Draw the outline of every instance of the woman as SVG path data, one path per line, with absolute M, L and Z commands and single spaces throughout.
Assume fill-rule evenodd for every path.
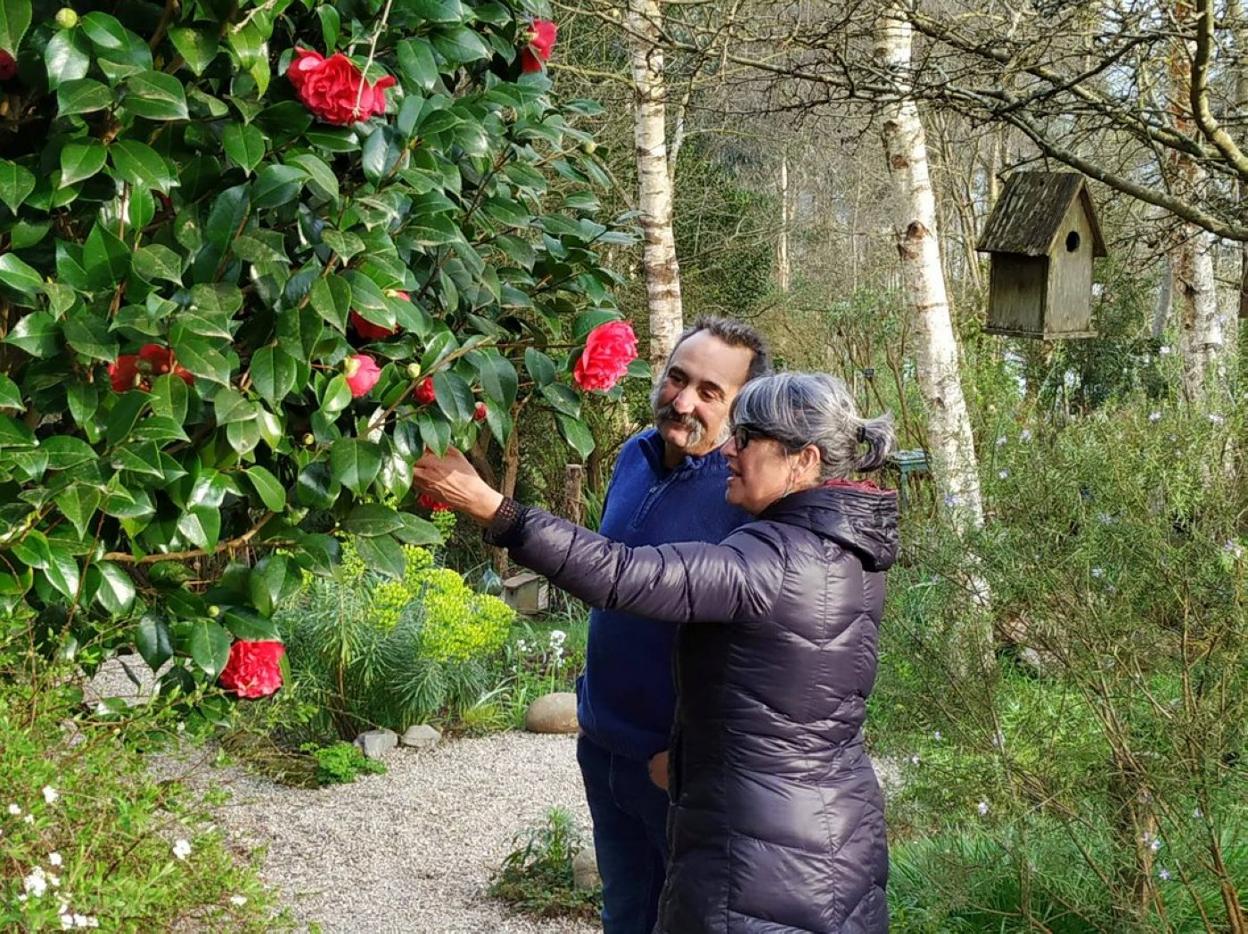
M 894 441 L 889 419 L 861 420 L 843 383 L 827 375 L 793 373 L 755 379 L 743 388 L 732 406 L 732 435 L 723 450 L 731 469 L 725 498 L 757 517 L 717 545 L 688 544 L 627 548 L 533 507 L 521 506 L 486 486 L 458 452 L 424 458 L 415 466 L 415 482 L 487 526 L 487 540 L 508 547 L 512 558 L 591 604 L 678 622 L 676 673 L 678 701 L 669 762 L 669 869 L 660 907 L 659 934 L 711 932 L 883 932 L 888 926 L 885 890 L 888 865 L 881 795 L 861 737 L 866 701 L 875 677 L 877 631 L 884 600 L 883 572 L 894 562 L 897 548 L 897 494 L 848 479 L 852 473 L 879 468 Z

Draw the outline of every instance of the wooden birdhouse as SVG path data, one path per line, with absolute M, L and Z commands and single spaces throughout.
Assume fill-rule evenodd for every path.
M 546 579 L 532 572 L 522 572 L 503 581 L 503 600 L 519 614 L 532 616 L 545 612 L 549 606 L 549 591 Z
M 982 233 L 976 250 L 991 254 L 991 281 L 986 333 L 1049 340 L 1096 336 L 1091 327 L 1093 259 L 1107 255 L 1097 216 L 1083 176 L 1069 172 L 1020 172 L 1010 177 Z

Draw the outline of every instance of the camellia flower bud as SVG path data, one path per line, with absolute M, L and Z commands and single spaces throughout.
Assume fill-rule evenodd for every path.
M 411 362 L 406 369 L 407 375 L 413 380 L 420 377 L 422 369 L 418 362 Z
M 353 397 L 358 398 L 367 394 L 379 380 L 381 371 L 373 358 L 366 354 L 357 354 L 347 358 L 344 370 L 347 384 Z
M 488 409 L 484 402 L 477 402 L 474 411 L 474 420 L 480 422 L 486 419 L 488 413 Z
M 436 391 L 431 377 L 425 377 L 417 387 L 414 394 L 417 402 L 422 405 L 428 405 L 433 403 L 436 399 Z
M 305 433 L 302 440 L 305 446 L 312 446 L 315 442 L 315 436 L 311 433 Z
M 55 21 L 60 28 L 67 29 L 72 29 L 79 23 L 79 17 L 74 9 L 67 7 L 63 7 L 55 14 Z
M 220 606 L 214 605 L 210 605 L 207 609 L 208 616 L 214 618 L 219 616 L 221 612 Z
M 581 151 L 587 155 L 592 155 L 596 152 L 598 147 L 596 142 L 592 140 L 587 140 L 581 144 Z

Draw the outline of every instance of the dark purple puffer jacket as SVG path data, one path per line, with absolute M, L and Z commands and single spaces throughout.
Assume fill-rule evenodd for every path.
M 506 504 L 486 537 L 510 548 L 512 557 L 590 604 L 683 623 L 677 641 L 677 710 L 670 757 L 669 871 L 660 906 L 660 934 L 746 934 L 884 932 L 888 926 L 885 887 L 888 867 L 882 797 L 860 733 L 876 671 L 877 632 L 884 601 L 884 571 L 894 562 L 898 545 L 896 494 L 865 485 L 841 483 L 788 495 L 717 545 L 694 543 L 628 548 L 539 510 Z

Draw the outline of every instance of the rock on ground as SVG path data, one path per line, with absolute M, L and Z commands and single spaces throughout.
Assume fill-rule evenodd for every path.
M 451 740 L 419 753 L 399 750 L 386 754 L 387 774 L 365 777 L 352 784 L 307 791 L 281 786 L 238 769 L 195 768 L 195 784 L 206 782 L 231 789 L 233 798 L 221 810 L 221 826 L 230 838 L 248 847 L 265 847 L 261 877 L 282 892 L 282 900 L 302 924 L 317 923 L 326 934 L 591 934 L 598 925 L 574 920 L 530 920 L 485 895 L 490 874 L 510 850 L 515 832 L 542 822 L 549 807 L 569 809 L 588 836 L 589 820 L 575 757 L 575 737 L 508 732 L 483 738 Z

